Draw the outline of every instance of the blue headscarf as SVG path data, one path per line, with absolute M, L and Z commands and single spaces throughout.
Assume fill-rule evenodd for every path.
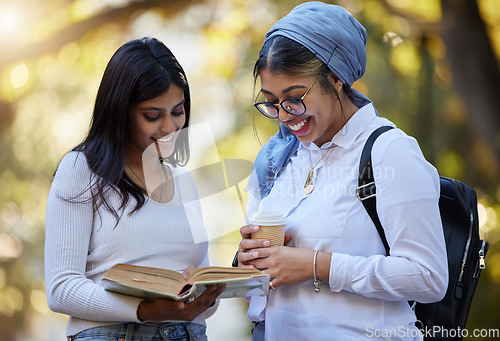
M 279 35 L 284 36 L 302 45 L 312 52 L 319 60 L 326 64 L 332 72 L 341 82 L 349 87 L 364 74 L 366 67 L 366 48 L 367 34 L 365 29 L 345 8 L 335 5 L 331 5 L 320 2 L 307 2 L 296 7 L 286 16 L 277 22 L 266 35 L 264 43 L 273 37 Z M 362 106 L 371 101 L 359 92 L 355 91 L 356 102 Z

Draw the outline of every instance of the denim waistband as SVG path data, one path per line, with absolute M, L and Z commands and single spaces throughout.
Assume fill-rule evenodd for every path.
M 125 323 L 92 328 L 83 331 L 75 335 L 67 337 L 68 341 L 91 341 L 89 340 L 126 341 L 143 340 L 145 339 L 153 341 L 173 340 L 180 341 L 206 341 L 206 326 L 200 324 L 189 322 L 168 323 L 160 325 L 132 323 Z

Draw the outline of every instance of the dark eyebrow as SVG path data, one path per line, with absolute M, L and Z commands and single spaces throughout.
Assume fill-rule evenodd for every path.
M 166 112 L 166 108 L 151 106 L 147 107 L 141 108 L 141 110 L 150 111 L 155 111 Z M 173 106 L 173 108 L 175 108 L 177 107 L 185 104 L 185 99 L 184 99 L 180 101 L 180 102 Z
M 306 86 L 300 85 L 293 85 L 287 88 L 282 91 L 283 94 L 287 93 L 295 89 L 299 89 L 306 88 Z
M 180 102 L 173 106 L 173 108 L 176 108 L 177 107 L 185 104 L 185 99 L 182 99 Z
M 166 111 L 165 108 L 157 107 L 149 106 L 151 107 L 148 107 L 140 108 L 145 111 L 159 111 L 164 112 Z
M 293 85 L 283 90 L 282 93 L 285 94 L 295 89 L 301 89 L 306 88 L 306 86 L 300 85 Z M 261 92 L 269 95 L 273 95 L 272 93 L 264 89 L 261 89 Z

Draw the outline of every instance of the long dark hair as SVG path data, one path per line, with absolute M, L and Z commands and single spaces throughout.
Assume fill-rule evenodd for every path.
M 95 176 L 89 187 L 95 208 L 102 205 L 117 218 L 117 224 L 131 196 L 136 200 L 136 206 L 129 214 L 133 213 L 141 208 L 145 203 L 145 190 L 134 183 L 125 172 L 126 154 L 125 150 L 130 123 L 129 110 L 131 105 L 157 97 L 165 93 L 173 83 L 183 89 L 185 101 L 184 107 L 186 120 L 183 128 L 187 128 L 189 124 L 190 112 L 190 92 L 186 76 L 182 68 L 170 50 L 161 42 L 154 38 L 144 38 L 128 42 L 120 47 L 111 58 L 104 72 L 100 86 L 97 93 L 93 115 L 89 131 L 84 141 L 75 147 L 72 151 L 79 151 L 85 154 L 89 167 Z M 182 129 L 177 139 L 174 151 L 168 160 L 172 165 L 184 165 L 189 160 L 189 145 L 187 135 L 187 129 Z M 107 200 L 107 193 L 110 189 L 118 192 L 121 198 L 121 204 L 117 212 Z

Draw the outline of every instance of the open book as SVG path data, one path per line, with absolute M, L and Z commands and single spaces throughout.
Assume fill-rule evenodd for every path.
M 187 280 L 181 273 L 171 270 L 125 264 L 117 264 L 110 269 L 102 279 L 102 284 L 106 290 L 147 299 L 164 298 L 185 301 L 190 301 L 200 296 L 208 286 L 226 286 L 226 290 L 218 298 L 224 298 L 258 296 L 268 295 L 270 276 L 257 269 L 246 268 L 220 267 L 211 266 L 198 268 L 192 272 Z

